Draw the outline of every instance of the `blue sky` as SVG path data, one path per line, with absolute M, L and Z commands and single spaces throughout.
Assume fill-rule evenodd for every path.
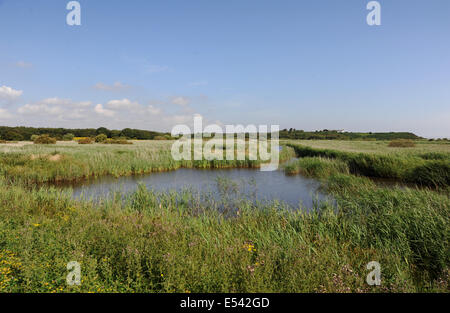
M 450 0 L 380 0 L 382 26 L 368 26 L 366 22 L 368 0 L 237 0 L 157 0 L 149 1 L 81 0 L 81 26 L 67 26 L 66 20 L 68 0 L 0 0 L 0 125 L 16 125 L 62 127 L 106 127 L 119 129 L 127 127 L 170 131 L 175 124 L 192 122 L 193 113 L 203 115 L 205 123 L 236 124 L 277 124 L 281 127 L 309 130 L 324 129 L 343 129 L 351 131 L 411 131 L 426 137 L 450 137 Z

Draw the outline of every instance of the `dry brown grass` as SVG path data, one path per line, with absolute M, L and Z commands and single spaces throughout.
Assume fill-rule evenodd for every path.
M 78 140 L 78 144 L 92 144 L 93 142 L 92 138 L 86 137 L 87 138 L 82 138 Z
M 416 145 L 414 141 L 409 139 L 395 139 L 397 140 L 393 140 L 387 145 L 390 147 L 415 147 Z

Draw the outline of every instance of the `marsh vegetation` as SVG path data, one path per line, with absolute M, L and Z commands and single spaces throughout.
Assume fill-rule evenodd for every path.
M 367 142 L 285 141 L 289 148 L 283 149 L 281 159 L 300 158 L 286 164 L 286 170 L 292 175 L 305 175 L 319 179 L 323 189 L 337 202 L 317 201 L 313 210 L 287 210 L 278 202 L 255 202 L 243 197 L 229 197 L 231 185 L 224 181 L 220 186 L 219 198 L 186 190 L 176 191 L 153 190 L 141 185 L 132 193 L 116 195 L 101 201 L 75 200 L 69 192 L 38 183 L 88 179 L 108 175 L 118 176 L 174 170 L 181 168 L 218 168 L 239 167 L 258 168 L 259 161 L 174 161 L 170 154 L 171 141 L 134 141 L 132 145 L 106 145 L 96 143 L 82 146 L 72 142 L 59 142 L 55 145 L 9 145 L 0 147 L 0 290 L 6 292 L 314 292 L 448 292 L 449 274 L 449 145 L 418 142 L 414 148 L 391 148 L 388 141 Z M 67 263 L 73 260 L 80 262 L 82 267 L 82 285 L 68 288 L 65 282 Z M 366 264 L 374 260 L 382 265 L 382 286 L 366 285 Z M 373 182 L 372 176 L 412 182 L 414 187 L 383 187 Z

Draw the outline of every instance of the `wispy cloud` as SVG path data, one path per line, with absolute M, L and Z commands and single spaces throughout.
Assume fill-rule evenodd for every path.
M 50 106 L 46 104 L 42 103 L 38 104 L 26 104 L 23 106 L 18 108 L 18 113 L 26 115 L 38 115 L 42 114 L 51 115 L 58 115 L 63 113 L 63 108 L 62 108 L 58 106 Z
M 51 105 L 59 106 L 74 107 L 87 107 L 91 105 L 93 103 L 90 101 L 81 101 L 77 102 L 70 99 L 64 99 L 56 97 L 52 97 L 54 98 L 47 98 L 40 101 L 39 102 L 40 104 Z
M 64 99 L 56 97 L 51 98 L 47 98 L 33 103 L 28 103 L 18 108 L 17 111 L 19 114 L 27 116 L 43 116 L 47 115 L 56 116 L 61 119 L 68 118 L 72 119 L 77 118 L 82 118 L 86 116 L 82 116 L 88 109 L 92 107 L 92 102 L 88 101 L 74 101 L 70 99 Z
M 19 61 L 15 63 L 15 66 L 21 68 L 31 68 L 33 65 L 34 64 L 23 61 Z
M 178 105 L 182 107 L 186 107 L 190 102 L 189 98 L 181 96 L 175 96 L 177 97 L 173 97 L 171 100 L 172 103 Z
M 192 82 L 188 84 L 188 86 L 195 87 L 200 86 L 204 86 L 208 85 L 208 81 L 194 81 L 196 82 Z
M 156 64 L 152 62 L 145 58 L 139 58 L 131 57 L 125 56 L 127 57 L 123 57 L 123 60 L 128 63 L 132 64 L 132 65 L 137 67 L 147 73 L 157 73 L 171 71 L 171 69 L 169 66 L 162 64 Z
M 97 90 L 110 91 L 122 91 L 130 88 L 131 86 L 124 84 L 120 82 L 116 82 L 110 85 L 99 82 L 92 87 Z
M 145 68 L 148 72 L 152 73 L 165 72 L 169 70 L 169 68 L 168 66 L 156 65 L 152 65 L 148 64 Z
M 5 109 L 0 108 L 0 120 L 9 119 L 11 119 L 13 117 L 11 113 L 9 113 L 9 111 Z
M 139 103 L 135 101 L 130 101 L 129 99 L 123 98 L 125 99 L 117 100 L 111 100 L 107 102 L 105 106 L 110 109 L 118 109 L 116 110 L 126 109 L 130 110 L 131 109 L 137 109 L 141 106 L 140 105 Z

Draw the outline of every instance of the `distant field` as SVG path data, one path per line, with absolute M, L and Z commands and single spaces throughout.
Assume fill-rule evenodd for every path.
M 441 143 L 425 141 L 416 141 L 416 147 L 408 148 L 404 148 L 388 147 L 389 141 L 355 141 L 333 140 L 290 140 L 284 141 L 284 140 L 280 142 L 286 142 L 308 146 L 313 148 L 328 149 L 350 152 L 377 153 L 382 154 L 418 154 L 434 152 L 445 153 L 450 153 L 450 142 L 441 142 Z
M 418 154 L 431 152 L 450 153 L 450 142 L 443 142 L 415 141 L 417 147 L 407 148 L 388 147 L 389 141 L 358 141 L 354 140 L 350 141 L 344 140 L 285 140 L 281 139 L 280 144 L 290 143 L 308 146 L 313 148 L 328 149 L 351 152 L 373 153 L 386 154 Z M 121 145 L 110 145 L 96 144 L 81 146 L 74 141 L 58 141 L 56 145 L 35 145 L 31 142 L 27 141 L 23 141 L 14 143 L 0 144 L 0 153 L 5 152 L 10 152 L 27 153 L 36 151 L 40 151 L 44 152 L 53 151 L 57 148 L 68 153 L 76 153 L 81 150 L 94 152 L 103 151 L 114 150 L 125 147 Z M 130 140 L 134 143 L 124 148 L 134 150 L 148 149 L 156 151 L 169 150 L 174 141 L 172 140 Z

